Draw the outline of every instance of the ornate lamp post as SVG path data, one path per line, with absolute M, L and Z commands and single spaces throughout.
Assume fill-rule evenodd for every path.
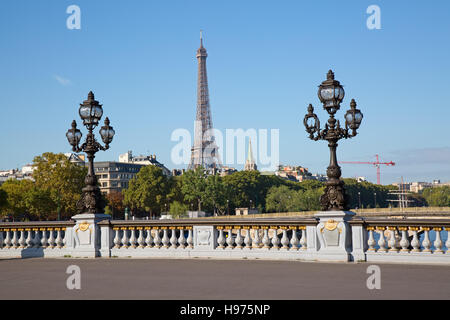
M 357 135 L 357 131 L 363 118 L 363 114 L 356 107 L 355 99 L 351 99 L 350 108 L 345 115 L 345 128 L 341 128 L 339 120 L 335 120 L 335 114 L 340 108 L 340 104 L 344 97 L 345 93 L 343 88 L 338 81 L 334 79 L 334 73 L 330 69 L 327 75 L 327 79 L 320 84 L 318 92 L 318 96 L 324 108 L 330 116 L 323 130 L 320 129 L 320 123 L 312 105 L 308 105 L 308 112 L 303 121 L 307 132 L 309 133 L 309 138 L 315 141 L 320 140 L 326 140 L 330 149 L 330 163 L 327 169 L 328 180 L 326 184 L 325 192 L 320 198 L 321 207 L 323 211 L 343 210 L 347 210 L 347 204 L 343 181 L 340 180 L 341 174 L 341 170 L 337 163 L 336 150 L 338 141 L 343 138 L 351 138 Z
M 115 132 L 111 126 L 107 116 L 99 132 L 105 145 L 104 147 L 95 139 L 93 131 L 97 126 L 103 114 L 102 105 L 94 99 L 94 95 L 91 90 L 88 95 L 88 99 L 81 103 L 79 109 L 79 114 L 88 131 L 85 142 L 80 147 L 79 144 L 82 136 L 81 131 L 77 129 L 77 125 L 74 119 L 72 123 L 72 128 L 67 131 L 66 136 L 74 152 L 85 152 L 89 161 L 88 168 L 88 172 L 85 179 L 86 187 L 83 188 L 83 193 L 82 197 L 77 204 L 77 208 L 82 212 L 95 214 L 98 213 L 103 213 L 104 205 L 99 188 L 97 185 L 97 179 L 94 170 L 94 161 L 95 153 L 100 150 L 107 150 L 114 136 Z

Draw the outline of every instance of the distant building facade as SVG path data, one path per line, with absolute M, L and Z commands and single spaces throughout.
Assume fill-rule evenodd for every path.
M 132 151 L 128 151 L 127 153 L 119 155 L 119 162 L 122 163 L 127 163 L 145 165 L 154 165 L 162 169 L 163 173 L 167 176 L 171 176 L 171 171 L 162 164 L 156 160 L 156 155 L 152 155 L 144 156 L 142 155 L 138 156 L 134 156 L 132 155 Z
M 117 162 L 106 161 L 102 162 L 94 162 L 94 171 L 97 177 L 98 181 L 100 185 L 100 189 L 102 193 L 108 194 L 112 192 L 120 192 L 124 189 L 127 189 L 129 185 L 129 181 L 136 176 L 136 175 L 144 165 L 140 164 Z

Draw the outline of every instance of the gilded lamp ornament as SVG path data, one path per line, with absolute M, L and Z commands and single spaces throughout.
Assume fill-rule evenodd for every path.
M 353 98 L 350 103 L 350 108 L 346 113 L 344 117 L 345 121 L 345 128 L 341 128 L 340 121 L 335 119 L 335 114 L 340 108 L 340 104 L 345 96 L 345 92 L 339 81 L 335 80 L 333 70 L 328 70 L 327 79 L 320 84 L 318 92 L 318 96 L 323 105 L 323 108 L 329 113 L 329 118 L 324 129 L 320 129 L 320 122 L 317 116 L 314 112 L 314 108 L 310 103 L 307 109 L 308 113 L 305 116 L 303 122 L 310 139 L 315 141 L 320 140 L 326 140 L 330 149 L 330 163 L 327 169 L 327 175 L 328 179 L 324 193 L 319 200 L 323 211 L 342 210 L 347 210 L 347 197 L 345 193 L 344 184 L 341 178 L 341 170 L 338 165 L 336 153 L 337 143 L 342 138 L 351 138 L 357 135 L 357 131 L 363 118 L 363 115 L 360 110 L 356 108 L 357 104 Z
M 88 95 L 88 98 L 79 106 L 79 115 L 88 130 L 85 142 L 80 146 L 79 144 L 81 140 L 82 134 L 78 128 L 74 119 L 70 128 L 65 135 L 74 152 L 85 152 L 89 161 L 88 166 L 88 172 L 85 178 L 85 182 L 86 186 L 82 189 L 83 195 L 77 204 L 77 208 L 80 212 L 95 213 L 103 213 L 104 205 L 104 201 L 101 196 L 100 190 L 97 184 L 97 179 L 94 170 L 94 163 L 95 153 L 102 149 L 104 151 L 109 149 L 109 144 L 111 143 L 115 133 L 114 129 L 109 125 L 111 124 L 107 116 L 99 132 L 102 139 L 105 145 L 103 146 L 96 140 L 93 131 L 98 126 L 103 114 L 102 104 L 95 100 L 94 95 L 91 90 Z

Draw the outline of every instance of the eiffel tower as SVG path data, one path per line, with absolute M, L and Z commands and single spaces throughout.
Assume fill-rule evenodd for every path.
M 215 138 L 213 133 L 213 129 L 209 99 L 209 94 L 207 77 L 206 64 L 207 53 L 205 48 L 203 46 L 202 33 L 200 33 L 200 47 L 197 51 L 198 67 L 197 100 L 197 106 L 195 126 L 194 130 L 195 134 L 194 139 L 194 144 L 191 150 L 191 159 L 187 170 L 192 170 L 200 166 L 206 169 L 208 172 L 213 173 L 222 167 L 219 157 L 218 148 L 215 142 Z

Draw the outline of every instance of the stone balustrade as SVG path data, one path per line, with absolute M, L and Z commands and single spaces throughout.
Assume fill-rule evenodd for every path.
M 8 223 L 0 223 L 0 257 L 55 257 L 64 256 L 67 248 L 67 242 L 71 237 L 71 232 L 66 230 L 71 229 L 75 224 L 71 221 L 67 222 L 30 222 Z
M 315 228 L 316 220 L 312 218 L 294 219 L 258 219 L 247 223 L 241 219 L 231 220 L 232 219 L 214 221 L 203 219 L 156 221 L 105 221 L 98 224 L 104 229 L 107 225 L 111 232 L 109 245 L 111 252 L 111 256 L 124 257 L 171 257 L 258 258 L 302 259 L 301 255 L 307 253 L 307 226 Z
M 396 219 L 357 217 L 353 212 L 321 212 L 312 217 L 237 218 L 158 220 L 110 220 L 108 216 L 85 214 L 74 216 L 72 221 L 0 223 L 0 257 L 100 257 L 184 258 L 251 259 L 266 259 L 328 261 L 435 263 L 450 264 L 450 242 L 448 232 L 450 228 L 450 219 Z
M 365 219 L 365 229 L 367 233 L 366 244 L 366 261 L 407 262 L 415 262 L 450 263 L 450 239 L 449 235 L 450 227 L 450 220 L 436 220 L 438 219 L 414 220 L 407 219 L 401 220 L 377 219 Z

